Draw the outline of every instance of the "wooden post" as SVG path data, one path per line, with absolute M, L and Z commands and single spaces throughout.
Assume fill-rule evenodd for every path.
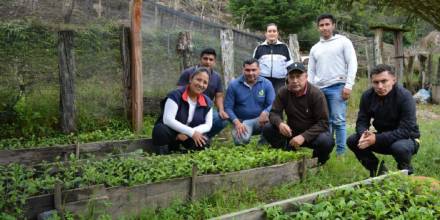
M 292 57 L 290 58 L 294 61 L 292 62 L 301 62 L 300 49 L 298 40 L 297 35 L 298 34 L 290 34 L 289 37 L 289 48 L 291 52 Z
M 419 57 L 418 58 L 420 65 L 419 82 L 420 88 L 425 88 L 426 78 L 426 63 L 427 57 L 421 54 L 417 56 Z
M 120 49 L 122 69 L 122 81 L 124 90 L 123 93 L 123 98 L 124 114 L 127 119 L 130 120 L 132 119 L 131 114 L 132 99 L 131 95 L 132 91 L 131 80 L 131 69 L 130 62 L 131 58 L 130 49 L 130 28 L 126 26 L 121 26 L 120 31 Z
M 307 167 L 307 160 L 306 156 L 303 156 L 300 164 L 300 170 L 299 174 L 301 182 L 303 182 L 306 177 Z
M 193 65 L 191 60 L 192 50 L 193 50 L 192 39 L 191 33 L 188 31 L 182 31 L 184 32 L 179 32 L 178 39 L 178 41 L 176 47 L 177 54 L 180 54 L 181 58 L 181 71 Z
M 371 82 L 370 75 L 371 69 L 370 64 L 369 49 L 368 51 L 369 46 L 368 45 L 370 44 L 366 43 L 368 44 L 365 44 L 365 53 L 366 59 L 367 73 L 368 83 L 370 86 L 370 80 Z
M 190 200 L 193 201 L 195 200 L 196 192 L 196 180 L 197 176 L 198 168 L 196 164 L 193 164 L 192 169 L 191 185 L 190 194 Z
M 427 60 L 426 71 L 425 83 L 429 85 L 429 87 L 432 85 L 433 77 L 432 78 L 433 72 L 433 65 L 432 67 L 433 59 L 433 55 L 431 52 L 428 56 Z
M 142 36 L 141 32 L 142 22 L 142 0 L 133 0 L 131 13 L 131 70 L 132 92 L 132 121 L 133 131 L 138 134 L 141 133 L 143 125 L 143 95 L 142 62 Z
M 62 183 L 60 180 L 56 180 L 55 184 L 54 195 L 54 206 L 57 211 L 60 215 L 62 219 L 64 219 L 64 215 L 62 203 Z
M 381 28 L 377 28 L 376 30 L 375 28 L 374 46 L 375 46 L 374 51 L 375 61 L 375 65 L 382 64 L 383 62 L 383 29 Z
M 75 154 L 77 161 L 80 157 L 80 146 L 78 140 L 75 145 Z
M 60 123 L 62 132 L 68 134 L 76 131 L 75 116 L 75 91 L 74 87 L 75 65 L 73 43 L 73 31 L 59 31 L 58 36 L 59 72 L 60 88 L 60 103 L 59 107 L 60 111 Z
M 62 15 L 63 13 L 64 23 L 70 23 L 71 17 L 72 14 L 75 6 L 75 0 L 63 0 Z
M 234 60 L 233 33 L 232 29 L 222 29 L 220 33 L 221 45 L 222 61 L 224 76 L 225 89 L 226 88 L 231 80 L 234 79 Z
M 394 61 L 395 67 L 395 72 L 398 77 L 398 81 L 401 85 L 403 82 L 403 63 L 404 59 L 403 46 L 403 32 L 399 31 L 395 31 L 394 34 L 394 38 L 395 58 L 395 63 Z

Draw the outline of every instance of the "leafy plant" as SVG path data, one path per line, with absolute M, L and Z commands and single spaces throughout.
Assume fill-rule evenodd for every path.
M 431 189 L 431 185 L 424 182 L 416 182 L 405 176 L 400 175 L 390 177 L 380 182 L 376 182 L 370 185 L 363 185 L 359 187 L 342 190 L 338 191 L 330 197 L 319 197 L 314 204 L 303 204 L 298 206 L 298 211 L 285 213 L 278 207 L 267 209 L 266 212 L 268 219 L 343 219 L 347 218 L 358 219 L 440 219 L 440 191 Z
M 191 176 L 192 165 L 196 164 L 200 174 L 210 174 L 230 172 L 293 161 L 303 157 L 311 155 L 309 150 L 303 150 L 294 152 L 255 146 L 243 147 L 235 147 L 231 144 L 215 147 L 201 151 L 184 154 L 153 156 L 140 153 L 136 153 L 126 157 L 111 157 L 100 160 L 89 159 L 85 160 L 76 160 L 72 154 L 68 163 L 57 162 L 53 164 L 44 163 L 34 168 L 27 167 L 17 164 L 11 164 L 4 166 L 0 166 L 0 210 L 9 214 L 22 215 L 22 207 L 25 203 L 27 197 L 52 192 L 56 181 L 62 181 L 65 189 L 70 189 L 100 184 L 107 186 L 130 186 L 138 184 L 156 182 L 172 178 Z

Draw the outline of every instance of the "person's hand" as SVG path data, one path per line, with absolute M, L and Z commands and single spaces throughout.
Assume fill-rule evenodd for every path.
M 176 140 L 181 141 L 186 141 L 189 137 L 187 135 L 180 133 L 179 133 L 176 138 Z
M 237 137 L 242 137 L 247 131 L 247 130 L 246 126 L 237 119 L 234 122 L 235 129 L 237 134 Z
M 201 133 L 197 131 L 195 131 L 192 137 L 192 138 L 194 141 L 197 147 L 203 147 L 205 145 L 208 138 Z
M 264 111 L 262 112 L 261 113 L 258 119 L 258 120 L 260 127 L 263 127 L 268 121 L 269 123 L 269 113 Z
M 367 130 L 363 132 L 359 140 L 358 147 L 360 149 L 365 149 L 369 147 L 374 144 L 375 144 L 376 140 L 376 138 L 375 133 L 371 132 Z
M 352 90 L 345 88 L 344 88 L 341 95 L 342 95 L 342 99 L 344 100 L 348 100 L 352 91 Z
M 305 141 L 304 137 L 302 135 L 298 135 L 294 137 L 289 141 L 289 144 L 295 148 L 297 151 L 300 147 Z
M 221 111 L 219 111 L 219 115 L 221 119 L 228 119 L 229 117 L 229 115 L 223 110 Z
M 278 127 L 279 128 L 279 132 L 283 135 L 287 137 L 291 137 L 292 135 L 292 131 L 289 126 L 285 123 L 281 122 Z

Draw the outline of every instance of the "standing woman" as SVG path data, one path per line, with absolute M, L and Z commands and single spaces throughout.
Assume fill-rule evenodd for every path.
M 169 93 L 164 101 L 162 114 L 158 119 L 153 129 L 152 135 L 153 139 L 153 145 L 157 154 L 167 154 L 171 151 L 175 151 L 180 149 L 180 144 L 189 150 L 198 150 L 209 146 L 209 140 L 205 134 L 211 130 L 213 114 L 212 111 L 212 101 L 203 93 L 207 88 L 209 80 L 209 76 L 208 69 L 204 68 L 199 68 L 191 75 L 188 85 L 175 90 Z
M 287 73 L 287 66 L 293 63 L 291 56 L 290 50 L 286 44 L 278 40 L 279 34 L 276 23 L 271 23 L 266 26 L 266 32 L 265 34 L 266 40 L 258 46 L 255 49 L 253 57 L 259 61 L 260 67 L 260 75 L 270 80 L 276 93 L 280 87 L 281 87 L 285 84 L 285 80 Z

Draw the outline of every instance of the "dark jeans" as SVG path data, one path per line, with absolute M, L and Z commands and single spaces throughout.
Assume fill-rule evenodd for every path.
M 313 158 L 317 157 L 318 161 L 321 165 L 326 163 L 330 156 L 329 156 L 333 149 L 335 143 L 333 138 L 331 137 L 330 132 L 324 132 L 310 142 L 304 142 L 300 147 L 307 147 L 313 149 Z M 271 124 L 266 124 L 263 129 L 263 135 L 267 141 L 271 144 L 272 147 L 285 149 L 286 150 L 294 150 L 294 148 L 288 144 L 291 138 L 288 138 L 280 133 L 278 128 L 277 128 Z
M 378 158 L 372 153 L 375 152 L 381 154 L 392 155 L 397 163 L 397 168 L 400 170 L 404 169 L 408 169 L 410 174 L 413 172 L 411 162 L 412 155 L 416 154 L 420 145 L 415 140 L 411 139 L 404 139 L 398 140 L 388 146 L 373 145 L 365 149 L 359 149 L 358 144 L 360 137 L 358 134 L 352 134 L 347 140 L 347 144 L 349 148 L 353 151 L 357 158 L 365 168 L 371 171 L 376 171 L 379 164 Z
M 285 85 L 285 79 L 283 78 L 280 79 L 278 78 L 264 77 L 267 79 L 271 82 L 275 92 L 276 95 L 278 91 L 281 87 Z
M 209 140 L 206 142 L 208 143 L 201 147 L 196 147 L 194 140 L 190 137 L 184 141 L 180 141 L 176 140 L 178 133 L 166 125 L 162 123 L 157 123 L 154 127 L 152 132 L 153 146 L 156 154 L 168 154 L 174 151 L 178 151 L 182 152 L 181 146 L 182 144 L 185 148 L 184 152 L 188 150 L 201 150 L 209 146 Z

